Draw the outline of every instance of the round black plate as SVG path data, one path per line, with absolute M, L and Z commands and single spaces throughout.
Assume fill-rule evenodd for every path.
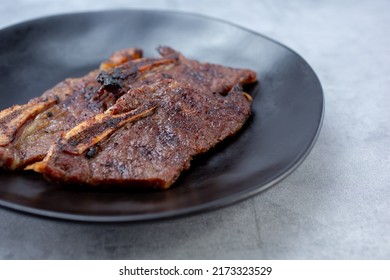
M 288 48 L 259 34 L 222 21 L 195 15 L 171 12 L 132 10 L 121 10 L 52 16 L 15 25 L 0 31 L 0 109 L 26 102 L 67 77 L 77 77 L 96 67 L 115 50 L 136 46 L 143 48 L 146 56 L 158 56 L 154 49 L 159 45 L 168 45 L 180 51 L 190 58 L 236 67 L 249 68 L 257 72 L 260 83 L 253 88 L 253 115 L 239 135 L 221 144 L 217 148 L 195 160 L 190 170 L 182 175 L 177 183 L 167 191 L 149 191 L 120 190 L 102 191 L 51 184 L 35 173 L 0 171 L 0 205 L 17 210 L 49 217 L 81 221 L 110 222 L 151 220 L 184 215 L 213 209 L 233 203 L 258 193 L 281 180 L 293 171 L 303 160 L 310 150 L 318 135 L 323 116 L 323 93 L 318 79 L 309 65 L 298 55 Z

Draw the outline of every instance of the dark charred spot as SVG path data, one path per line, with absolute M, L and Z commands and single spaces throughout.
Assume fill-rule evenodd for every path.
M 85 154 L 85 157 L 89 159 L 93 158 L 93 157 L 98 153 L 99 149 L 97 146 L 93 146 L 89 148 Z
M 53 116 L 53 113 L 50 111 L 49 110 L 46 114 L 47 117 L 49 118 Z
M 112 75 L 109 73 L 105 71 L 102 71 L 97 77 L 96 79 L 105 89 L 110 90 L 115 90 L 121 88 L 122 84 L 122 82 L 121 80 L 116 78 Z
M 76 138 L 72 138 L 68 141 L 69 145 L 73 146 L 77 146 L 79 144 L 79 140 Z
M 113 70 L 109 72 L 105 71 L 99 72 L 101 73 L 97 76 L 96 81 L 100 83 L 104 88 L 106 90 L 115 94 L 119 92 L 119 90 L 123 87 L 123 83 L 126 79 L 131 81 L 135 79 L 138 73 L 138 68 L 134 66 L 133 66 L 129 68 L 116 68 Z
M 60 100 L 59 96 L 55 95 L 54 94 L 55 101 L 57 104 Z

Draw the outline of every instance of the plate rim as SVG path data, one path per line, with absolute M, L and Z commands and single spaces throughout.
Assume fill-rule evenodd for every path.
M 248 189 L 241 191 L 229 196 L 216 199 L 209 202 L 189 207 L 160 212 L 140 214 L 116 215 L 96 215 L 74 214 L 66 213 L 50 210 L 39 209 L 10 202 L 0 199 L 0 208 L 14 211 L 24 214 L 47 219 L 53 219 L 61 221 L 74 222 L 103 223 L 125 223 L 148 222 L 178 218 L 212 211 L 236 204 L 253 196 L 260 193 L 281 182 L 298 168 L 311 152 L 314 146 L 317 141 L 323 124 L 325 112 L 325 104 L 323 88 L 319 79 L 316 73 L 309 63 L 299 54 L 289 47 L 278 41 L 260 33 L 227 20 L 203 14 L 184 11 L 153 9 L 138 9 L 124 8 L 122 9 L 94 10 L 60 13 L 33 18 L 20 22 L 2 27 L 0 30 L 0 34 L 22 26 L 45 20 L 71 16 L 79 16 L 103 13 L 130 12 L 146 12 L 158 14 L 171 14 L 189 16 L 200 19 L 222 23 L 240 29 L 278 45 L 292 53 L 299 58 L 312 73 L 319 90 L 322 104 L 321 109 L 321 115 L 314 135 L 311 140 L 310 144 L 304 152 L 282 170 L 278 176 L 263 184 L 253 186 Z

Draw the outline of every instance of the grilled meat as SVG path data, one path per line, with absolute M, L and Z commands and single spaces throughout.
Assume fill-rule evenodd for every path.
M 256 81 L 256 73 L 246 69 L 236 69 L 187 59 L 182 54 L 168 47 L 159 47 L 160 58 L 141 58 L 143 52 L 138 49 L 130 49 L 116 52 L 96 70 L 81 78 L 67 79 L 37 98 L 24 105 L 16 105 L 0 112 L 0 166 L 9 169 L 32 169 L 55 181 L 97 185 L 147 186 L 165 189 L 173 183 L 183 170 L 189 168 L 191 159 L 195 156 L 205 152 L 227 137 L 237 132 L 242 126 L 250 114 L 251 96 L 242 90 L 242 86 Z
M 100 85 L 95 79 L 101 70 L 94 70 L 85 76 L 80 78 L 70 78 L 65 80 L 43 94 L 41 97 L 30 100 L 27 104 L 21 105 L 15 105 L 0 112 L 0 166 L 7 169 L 18 169 L 22 168 L 28 164 L 44 158 L 51 144 L 55 142 L 62 132 L 72 127 L 79 122 L 105 110 L 112 105 L 117 100 L 113 96 L 102 91 L 98 93 Z M 127 49 L 116 52 L 106 61 L 101 64 L 101 68 L 106 70 L 128 61 L 142 58 L 142 50 L 138 49 Z
M 226 94 L 210 94 L 202 92 L 190 84 L 176 81 L 172 79 L 161 79 L 150 85 L 144 85 L 130 90 L 105 112 L 87 120 L 65 133 L 56 144 L 52 146 L 44 160 L 29 167 L 55 181 L 99 185 L 145 186 L 166 189 L 175 181 L 182 171 L 189 168 L 191 159 L 195 156 L 208 150 L 227 137 L 236 133 L 242 126 L 250 114 L 251 100 L 239 87 L 234 87 Z

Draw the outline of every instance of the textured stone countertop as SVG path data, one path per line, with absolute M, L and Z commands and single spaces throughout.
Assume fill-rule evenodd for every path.
M 390 259 L 390 51 L 390 38 L 388 31 L 390 24 L 390 1 L 230 1 L 179 1 L 71 0 L 67 1 L 31 0 L 2 0 L 0 6 L 0 28 L 41 16 L 68 12 L 124 8 L 166 9 L 193 12 L 224 19 L 266 35 L 290 47 L 304 57 L 318 75 L 325 93 L 325 117 L 321 133 L 315 146 L 303 164 L 285 180 L 268 190 L 245 201 L 226 208 L 204 214 L 172 220 L 148 223 L 112 225 L 69 223 L 30 216 L 0 208 L 0 259 L 225 259 Z

